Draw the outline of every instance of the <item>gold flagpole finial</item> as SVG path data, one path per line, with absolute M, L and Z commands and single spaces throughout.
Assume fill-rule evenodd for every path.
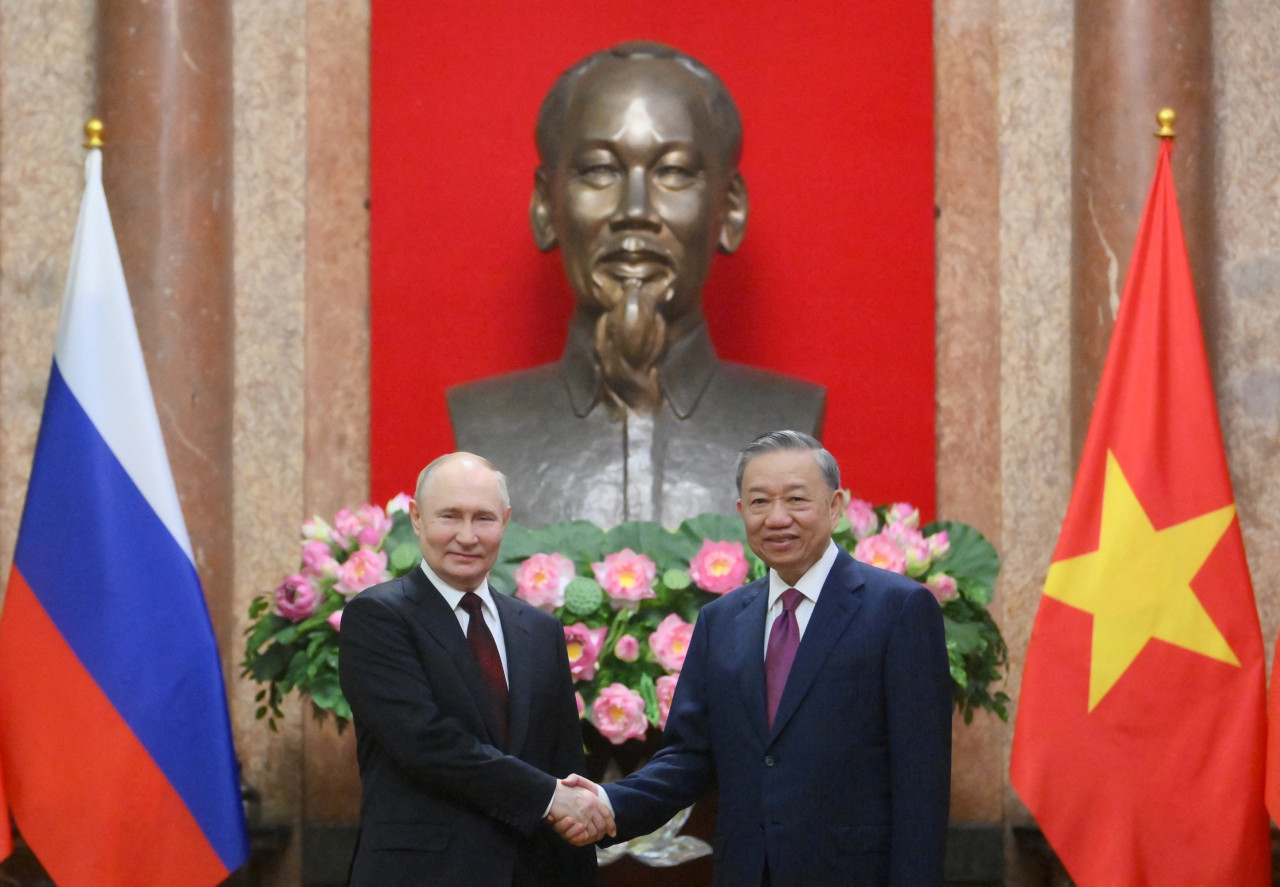
M 1177 137 L 1172 125 L 1176 122 L 1176 114 L 1171 108 L 1164 108 L 1157 113 L 1156 118 L 1160 129 L 1154 134 L 1161 138 L 1170 139 Z
M 102 148 L 104 143 L 102 139 L 103 129 L 103 123 L 98 118 L 93 118 L 86 123 L 84 128 L 86 139 L 84 146 L 86 148 Z

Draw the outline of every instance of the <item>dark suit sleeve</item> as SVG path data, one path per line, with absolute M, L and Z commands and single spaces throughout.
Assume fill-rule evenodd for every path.
M 710 786 L 714 773 L 706 688 L 711 620 L 705 609 L 697 620 L 676 689 L 660 749 L 641 770 L 605 787 L 614 808 L 619 841 L 653 832 L 682 809 L 696 802 Z
M 344 611 L 340 637 L 341 649 L 340 680 L 359 730 L 366 731 L 402 771 L 426 788 L 446 794 L 525 833 L 534 833 L 555 788 L 555 778 L 482 742 L 455 718 L 447 715 L 427 674 L 428 667 L 453 668 L 448 660 L 426 663 L 415 646 L 403 613 L 379 599 L 361 595 L 351 599 Z
M 943 883 L 946 834 L 949 805 L 952 707 L 950 674 L 941 609 L 929 590 L 918 586 L 906 596 L 889 638 L 885 671 L 888 727 L 890 778 L 892 797 L 890 883 L 896 887 Z

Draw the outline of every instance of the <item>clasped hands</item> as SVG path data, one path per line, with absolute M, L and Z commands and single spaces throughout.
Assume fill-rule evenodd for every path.
M 550 810 L 546 818 L 564 839 L 577 846 L 593 843 L 606 835 L 616 836 L 616 828 L 612 812 L 608 805 L 599 795 L 598 785 L 583 777 L 573 773 L 565 779 L 558 781 Z

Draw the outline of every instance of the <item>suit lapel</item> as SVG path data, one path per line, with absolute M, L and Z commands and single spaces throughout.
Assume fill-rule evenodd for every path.
M 828 576 L 807 625 L 786 683 L 775 719 L 772 736 L 783 729 L 820 673 L 825 662 L 839 639 L 845 632 L 861 604 L 860 590 L 862 585 L 855 573 L 851 556 L 840 550 Z M 763 686 L 763 666 L 759 685 Z
M 765 682 L 763 660 L 764 640 L 764 625 L 768 604 L 768 579 L 756 581 L 744 594 L 742 610 L 734 617 L 733 630 L 734 646 L 732 653 L 739 679 L 739 689 L 749 721 L 763 744 L 768 736 L 765 696 Z
M 499 726 L 489 705 L 482 705 L 479 701 L 490 697 L 490 690 L 460 626 L 456 615 L 442 595 L 438 592 L 419 567 L 404 576 L 405 595 L 413 604 L 410 611 L 418 622 L 447 653 L 467 689 L 477 717 L 484 724 L 487 735 L 480 738 L 497 747 L 501 747 Z
M 529 729 L 531 711 L 533 682 L 532 668 L 530 663 L 531 633 L 525 614 L 510 598 L 490 587 L 490 592 L 501 621 L 506 653 L 509 692 L 508 707 L 508 753 L 519 756 Z

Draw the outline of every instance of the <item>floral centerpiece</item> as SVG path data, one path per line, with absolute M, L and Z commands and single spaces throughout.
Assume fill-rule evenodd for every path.
M 607 530 L 585 521 L 556 523 L 535 529 L 509 523 L 490 581 L 495 587 L 556 615 L 562 621 L 581 714 L 609 744 L 621 745 L 664 726 L 698 612 L 708 601 L 766 573 L 766 565 L 747 548 L 742 521 L 733 516 L 703 513 L 672 531 L 650 522 L 628 522 Z M 345 600 L 371 585 L 415 568 L 421 555 L 407 512 L 408 497 L 401 493 L 385 508 L 371 504 L 337 512 L 331 524 L 315 517 L 302 525 L 300 569 L 250 605 L 243 674 L 263 684 L 256 713 L 274 728 L 285 696 L 296 689 L 307 696 L 318 718 L 332 712 L 341 728 L 352 715 L 339 687 L 337 642 Z M 942 606 L 956 707 L 967 721 L 981 708 L 1007 719 L 1007 695 L 994 689 L 1006 661 L 1006 645 L 988 611 L 1000 565 L 996 551 L 976 529 L 961 523 L 937 522 L 921 527 L 919 512 L 907 503 L 877 506 L 846 495 L 847 507 L 832 537 L 857 559 L 913 577 L 932 590 Z

